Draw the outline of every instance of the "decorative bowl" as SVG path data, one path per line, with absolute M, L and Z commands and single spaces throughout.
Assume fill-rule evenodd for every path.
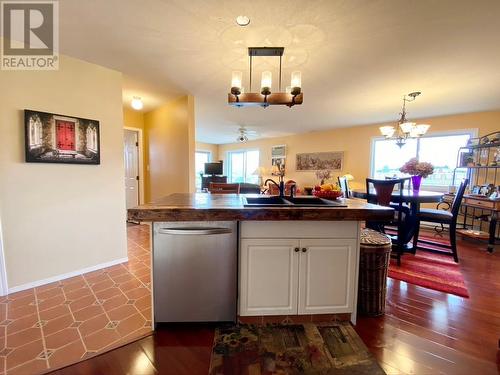
M 313 191 L 314 196 L 321 198 L 333 200 L 335 200 L 343 195 L 341 191 L 331 190 L 329 191 Z

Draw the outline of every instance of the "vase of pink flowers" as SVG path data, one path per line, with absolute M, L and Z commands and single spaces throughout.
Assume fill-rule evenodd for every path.
M 431 163 L 427 162 L 419 162 L 417 158 L 412 158 L 407 162 L 400 168 L 400 172 L 405 173 L 411 175 L 412 186 L 414 191 L 419 191 L 421 185 L 422 179 L 432 175 L 434 171 L 434 167 Z

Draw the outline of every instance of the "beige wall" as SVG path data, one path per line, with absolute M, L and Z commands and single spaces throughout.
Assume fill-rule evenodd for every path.
M 194 99 L 190 96 L 183 96 L 145 114 L 144 118 L 145 138 L 145 152 L 147 159 L 145 198 L 147 203 L 154 200 L 173 193 L 194 191 L 194 154 L 195 150 L 194 123 Z
M 123 149 L 122 78 L 118 72 L 61 55 L 59 71 L 0 71 L 0 141 L 0 215 L 3 228 L 3 240 L 9 288 L 17 287 L 44 279 L 125 258 L 127 254 L 126 243 Z M 23 108 L 100 120 L 101 165 L 77 165 L 24 163 L 24 139 Z
M 219 145 L 215 144 L 206 143 L 200 142 L 196 142 L 196 151 L 207 151 L 211 152 L 211 160 L 216 162 L 219 158 Z
M 353 188 L 364 188 L 364 179 L 370 175 L 371 144 L 373 137 L 381 136 L 378 127 L 384 124 L 346 128 L 341 128 L 328 131 L 314 132 L 278 138 L 271 138 L 248 142 L 243 145 L 238 143 L 226 145 L 219 145 L 219 158 L 225 160 L 227 151 L 241 149 L 259 149 L 261 157 L 260 165 L 267 168 L 271 168 L 271 146 L 276 145 L 287 144 L 287 170 L 286 179 L 292 179 L 298 182 L 300 186 L 316 184 L 318 182 L 313 172 L 295 172 L 295 154 L 304 152 L 325 151 L 344 151 L 344 167 L 341 174 L 350 173 L 356 178 L 351 184 Z M 427 123 L 431 125 L 429 134 L 463 129 L 477 129 L 480 135 L 500 130 L 500 111 L 484 112 L 422 119 L 418 119 L 420 123 Z

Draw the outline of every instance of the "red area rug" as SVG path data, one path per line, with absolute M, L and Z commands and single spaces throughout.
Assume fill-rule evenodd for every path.
M 451 256 L 436 254 L 420 250 L 417 250 L 416 255 L 409 254 L 405 255 L 401 258 L 401 266 L 398 267 L 395 259 L 392 259 L 389 267 L 388 276 L 394 279 L 399 280 L 427 288 L 452 294 L 462 297 L 468 298 L 469 296 L 463 277 L 460 270 L 460 265 L 454 262 Z M 433 237 L 432 240 L 437 240 Z

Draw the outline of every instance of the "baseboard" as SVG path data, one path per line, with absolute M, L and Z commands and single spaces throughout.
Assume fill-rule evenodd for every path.
M 119 259 L 103 263 L 88 267 L 78 270 L 67 273 L 28 283 L 13 287 L 8 289 L 9 294 L 29 289 L 65 279 L 83 274 L 119 264 L 123 263 L 128 261 L 128 257 L 124 257 Z

